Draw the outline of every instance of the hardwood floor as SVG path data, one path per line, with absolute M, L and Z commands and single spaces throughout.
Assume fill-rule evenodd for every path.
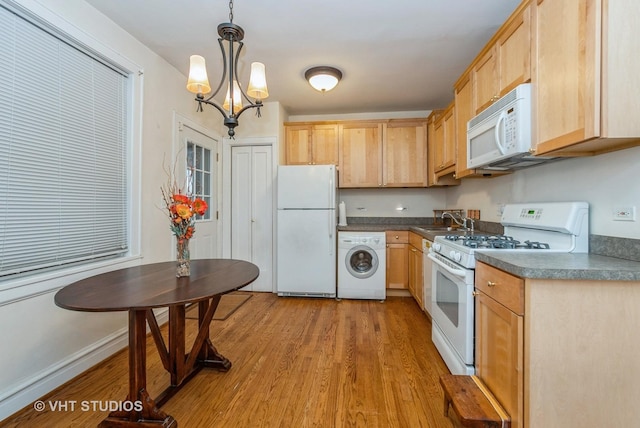
M 411 297 L 390 297 L 383 303 L 378 301 L 299 298 L 281 298 L 269 293 L 254 293 L 253 297 L 225 321 L 212 321 L 211 337 L 218 350 L 234 363 L 229 373 L 221 373 L 205 369 L 198 374 L 175 396 L 162 407 L 163 411 L 173 416 L 181 427 L 412 427 L 452 428 L 451 424 L 443 415 L 443 397 L 438 376 L 448 371 L 431 341 L 430 322 Z M 30 406 L 0 424 L 9 427 L 94 427 L 107 416 L 108 411 L 100 411 L 99 404 L 93 409 L 92 402 L 123 401 L 127 393 L 127 354 L 124 350 L 64 385 L 43 399 L 48 409 L 38 413 Z M 153 341 L 148 337 L 148 387 L 152 397 L 169 384 L 169 380 L 162 368 Z M 76 401 L 75 409 L 51 411 L 49 403 Z M 191 336 L 195 330 L 196 320 L 187 320 L 187 327 Z

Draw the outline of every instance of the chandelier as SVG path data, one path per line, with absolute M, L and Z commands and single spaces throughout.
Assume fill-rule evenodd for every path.
M 228 129 L 228 134 L 232 139 L 235 134 L 235 128 L 238 124 L 238 118 L 246 109 L 257 108 L 257 114 L 260 118 L 260 109 L 263 105 L 262 100 L 267 98 L 268 94 L 264 64 L 257 62 L 252 62 L 249 83 L 246 93 L 238 82 L 237 70 L 239 57 L 243 47 L 244 30 L 240 26 L 233 24 L 233 0 L 229 1 L 229 22 L 218 24 L 218 41 L 222 55 L 224 67 L 220 82 L 216 90 L 209 96 L 205 98 L 212 90 L 208 80 L 204 57 L 194 54 L 190 58 L 190 67 L 187 90 L 195 94 L 198 107 L 197 111 L 203 111 L 202 104 L 209 104 L 218 110 L 224 117 L 224 124 Z M 222 107 L 213 99 L 225 85 L 226 81 L 226 95 Z M 242 97 L 249 103 L 243 107 Z M 224 42 L 227 42 L 226 49 Z M 250 98 L 254 99 L 253 103 Z

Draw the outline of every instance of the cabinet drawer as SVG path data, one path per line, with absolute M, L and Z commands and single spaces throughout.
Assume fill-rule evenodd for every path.
M 390 230 L 392 231 L 386 231 L 386 244 L 401 243 L 409 243 L 409 231 L 396 231 Z
M 475 286 L 476 288 L 519 315 L 524 315 L 524 280 L 488 265 L 478 262 L 475 271 Z

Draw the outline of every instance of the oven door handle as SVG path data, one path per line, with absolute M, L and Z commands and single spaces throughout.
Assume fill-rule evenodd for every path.
M 428 254 L 429 259 L 430 259 L 440 267 L 447 271 L 448 272 L 456 276 L 461 278 L 465 278 L 466 273 L 465 269 L 456 269 L 449 266 L 440 261 L 440 260 L 431 254 Z

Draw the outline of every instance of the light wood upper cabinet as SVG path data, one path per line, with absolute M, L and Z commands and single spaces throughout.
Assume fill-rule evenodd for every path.
M 434 127 L 434 172 L 436 180 L 447 175 L 451 175 L 455 172 L 456 152 L 455 117 L 455 106 L 452 102 L 443 112 L 443 113 L 436 121 Z
M 498 95 L 501 97 L 513 89 L 519 84 L 527 82 L 531 80 L 531 51 L 532 39 L 531 10 L 532 6 L 528 2 L 524 2 L 520 7 L 507 22 L 500 33 L 496 46 L 496 50 L 498 59 L 498 86 L 499 90 Z
M 640 80 L 637 75 L 640 68 L 640 38 L 636 33 L 637 20 L 640 15 L 640 2 L 633 0 L 602 1 L 598 0 L 537 0 L 534 9 L 534 18 L 536 37 L 534 45 L 534 72 L 532 78 L 537 107 L 535 111 L 536 125 L 536 154 L 556 153 L 575 156 L 596 154 L 640 144 L 640 123 L 637 119 L 637 113 L 640 107 Z
M 434 186 L 438 185 L 435 173 L 435 164 L 437 139 L 435 131 L 439 118 L 442 114 L 443 110 L 433 110 L 427 119 L 427 186 Z
M 285 161 L 287 165 L 306 165 L 311 163 L 311 143 L 312 125 L 285 125 Z
M 392 119 L 394 120 L 345 122 L 339 125 L 339 142 L 340 164 L 339 187 L 344 188 L 381 187 L 426 187 L 427 183 L 427 131 L 426 120 L 416 119 Z
M 382 186 L 382 169 L 383 147 L 382 143 L 383 129 L 382 122 L 355 122 L 353 123 L 344 123 L 339 126 L 339 187 L 343 188 L 372 187 Z
M 482 57 L 477 60 L 473 68 L 472 76 L 473 76 L 474 98 L 475 114 L 479 113 L 498 99 L 499 88 L 497 74 L 497 61 L 496 46 L 491 46 Z
M 531 79 L 531 14 L 529 3 L 525 0 L 504 24 L 473 63 L 471 67 L 471 74 L 474 91 L 473 102 L 475 110 L 474 115 L 479 113 L 519 84 L 527 82 Z
M 285 124 L 285 161 L 287 165 L 307 165 L 338 164 L 338 124 L 308 124 Z
M 475 112 L 473 106 L 473 84 L 470 75 L 466 73 L 457 83 L 455 89 L 455 121 L 456 143 L 457 148 L 456 153 L 456 170 L 455 174 L 456 178 L 462 178 L 474 174 L 474 170 L 467 168 L 467 122 L 473 117 Z
M 448 128 L 444 118 L 445 111 L 450 122 L 452 116 L 451 113 L 453 110 L 451 105 L 447 110 L 433 110 L 427 120 L 427 182 L 428 186 L 440 186 L 459 185 L 460 181 L 454 178 L 453 171 L 456 168 L 450 169 L 443 175 L 446 153 L 452 151 L 452 148 L 447 148 L 446 144 L 445 131 Z M 449 136 L 450 140 L 456 138 Z M 455 153 L 455 146 L 453 150 Z
M 311 150 L 312 154 L 312 164 L 324 165 L 329 164 L 337 165 L 339 161 L 338 149 L 339 145 L 338 124 L 320 124 L 318 125 L 314 125 L 313 129 Z
M 390 187 L 426 187 L 427 183 L 427 129 L 426 120 L 413 121 L 397 120 L 390 120 L 385 126 L 385 134 L 383 142 L 384 151 L 383 156 L 383 185 Z

